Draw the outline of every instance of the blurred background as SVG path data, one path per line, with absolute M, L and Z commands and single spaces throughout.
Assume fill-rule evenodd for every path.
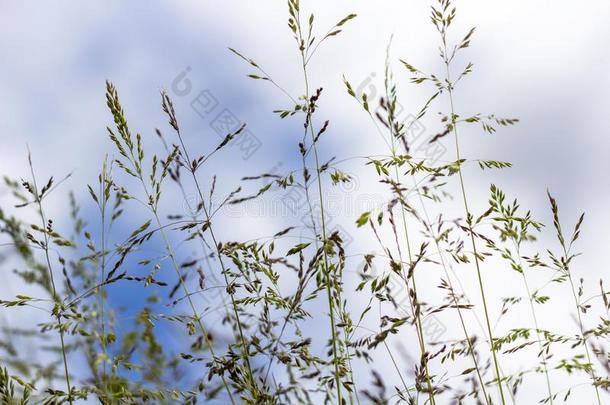
M 291 107 L 288 97 L 269 83 L 246 78 L 253 70 L 227 49 L 232 47 L 254 60 L 295 99 L 304 93 L 298 53 L 287 23 L 287 7 L 284 1 L 246 2 L 231 0 L 220 2 L 203 1 L 167 2 L 0 2 L 0 174 L 18 178 L 29 176 L 26 145 L 31 149 L 35 169 L 41 178 L 71 176 L 48 201 L 49 214 L 58 224 L 68 223 L 67 191 L 74 191 L 85 215 L 95 229 L 95 208 L 90 201 L 85 185 L 95 183 L 105 155 L 115 154 L 104 129 L 113 122 L 105 104 L 105 79 L 116 84 L 133 133 L 140 131 L 149 150 L 163 151 L 154 129 L 160 128 L 171 142 L 171 132 L 161 109 L 159 91 L 166 88 L 174 103 L 186 141 L 201 154 L 216 146 L 228 127 L 247 122 L 247 136 L 208 164 L 202 174 L 208 187 L 212 175 L 218 175 L 219 193 L 227 193 L 242 183 L 241 178 L 266 172 L 282 174 L 301 168 L 297 146 L 302 126 L 297 120 L 281 120 L 271 111 Z M 457 110 L 464 116 L 479 113 L 519 118 L 519 124 L 490 135 L 473 126 L 462 130 L 462 151 L 465 158 L 512 161 L 512 169 L 483 171 L 473 166 L 465 172 L 475 213 L 486 209 L 489 185 L 494 182 L 532 211 L 535 218 L 551 225 L 546 189 L 557 198 L 566 229 L 571 229 L 581 212 L 587 212 L 574 271 L 586 279 L 585 286 L 596 292 L 598 280 L 608 274 L 606 265 L 609 191 L 604 179 L 610 168 L 607 112 L 610 108 L 609 1 L 588 1 L 586 7 L 571 1 L 454 1 L 459 10 L 452 37 L 458 42 L 471 26 L 477 26 L 470 48 L 461 54 L 455 66 L 474 62 L 473 73 L 461 81 L 455 93 Z M 388 44 L 393 35 L 390 55 L 404 116 L 415 114 L 434 89 L 410 84 L 408 73 L 397 60 L 402 58 L 425 72 L 444 73 L 438 54 L 438 35 L 429 20 L 429 1 L 352 2 L 303 1 L 304 14 L 314 13 L 320 34 L 351 12 L 359 16 L 344 27 L 343 33 L 323 44 L 311 63 L 311 87 L 324 89 L 319 116 L 331 122 L 321 145 L 322 161 L 335 157 L 355 181 L 329 190 L 331 226 L 343 232 L 352 256 L 353 277 L 346 285 L 356 285 L 359 255 L 377 250 L 373 237 L 353 224 L 361 212 L 386 200 L 372 168 L 364 166 L 363 156 L 388 153 L 369 118 L 345 90 L 342 75 L 359 91 L 380 96 L 383 90 L 384 61 Z M 218 227 L 221 240 L 245 240 L 269 236 L 303 218 L 302 197 L 279 190 L 259 202 L 229 209 Z M 505 264 L 491 262 L 484 268 L 494 313 L 499 314 L 501 298 L 517 294 L 520 281 Z M 566 286 L 559 286 L 556 293 L 567 297 L 545 306 L 542 325 L 569 334 L 577 334 Z M 437 112 L 446 112 L 446 100 L 437 101 L 416 128 L 425 137 L 441 131 Z M 11 258 L 7 254 L 2 269 L 1 297 L 10 297 L 23 290 L 11 274 Z M 167 212 L 188 212 L 192 202 L 176 193 L 166 196 L 162 207 Z M 474 304 L 479 301 L 471 267 L 463 269 L 460 277 Z M 406 348 L 405 362 L 418 356 L 413 335 L 393 342 Z M 435 301 L 438 273 L 421 273 L 431 301 Z M 37 318 L 34 310 L 21 320 L 0 309 L 1 322 L 12 325 Z M 540 398 L 544 392 L 543 384 L 526 384 L 524 397 Z M 117 305 L 128 305 L 131 292 L 119 289 L 110 292 Z M 139 225 L 143 219 L 135 215 L 124 218 L 116 233 Z M 456 329 L 451 318 L 440 318 L 434 327 L 446 334 Z M 449 161 L 455 157 L 448 137 L 437 159 Z M 553 377 L 557 388 L 574 384 L 562 371 Z M 7 190 L 0 185 L 0 204 L 10 210 Z M 590 391 L 579 392 L 572 403 L 588 403 Z M 243 186 L 253 193 L 265 183 L 255 180 Z M 460 217 L 460 200 L 454 199 L 455 211 L 445 215 Z M 520 361 L 506 362 L 514 373 L 523 365 Z M 551 231 L 541 239 L 556 248 Z M 380 356 L 378 370 L 389 360 Z M 496 333 L 507 332 L 501 322 Z M 174 337 L 166 336 L 164 340 L 170 346 Z M 518 311 L 509 317 L 524 318 Z M 542 285 L 547 276 L 533 282 Z M 34 346 L 30 354 L 38 356 Z

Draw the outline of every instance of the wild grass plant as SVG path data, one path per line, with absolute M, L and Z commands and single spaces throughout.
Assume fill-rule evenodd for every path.
M 0 347 L 0 398 L 4 404 L 121 403 L 376 404 L 493 404 L 576 403 L 589 396 L 602 405 L 610 387 L 610 366 L 606 342 L 610 333 L 610 299 L 601 280 L 594 290 L 578 273 L 578 241 L 585 217 L 582 213 L 570 229 L 559 215 L 559 203 L 548 190 L 549 213 L 535 213 L 508 197 L 494 177 L 495 171 L 511 168 L 510 162 L 466 158 L 472 152 L 461 148 L 462 131 L 492 134 L 519 121 L 490 114 L 462 114 L 459 95 L 460 85 L 471 78 L 475 65 L 462 62 L 476 31 L 454 32 L 457 11 L 449 0 L 433 0 L 430 29 L 438 32 L 438 73 L 420 71 L 416 61 L 393 57 L 390 41 L 384 68 L 384 93 L 380 96 L 357 92 L 348 77 L 338 78 L 346 88 L 345 102 L 352 102 L 370 118 L 370 134 L 388 147 L 385 154 L 354 158 L 347 156 L 325 160 L 327 140 L 337 130 L 326 117 L 325 93 L 311 73 L 319 49 L 358 22 L 355 14 L 347 14 L 328 29 L 319 29 L 316 18 L 297 0 L 288 0 L 288 29 L 296 44 L 292 54 L 300 68 L 293 76 L 301 89 L 294 95 L 273 78 L 274 65 L 252 60 L 246 50 L 229 50 L 246 63 L 249 78 L 278 89 L 285 102 L 270 117 L 294 122 L 294 158 L 300 164 L 284 173 L 244 174 L 243 180 L 224 195 L 214 174 L 222 163 L 218 158 L 247 131 L 246 123 L 229 132 L 211 150 L 203 151 L 185 135 L 169 92 L 160 92 L 160 110 L 168 124 L 151 134 L 141 134 L 131 127 L 117 87 L 108 80 L 105 91 L 110 123 L 106 131 L 114 154 L 98 157 L 101 168 L 98 178 L 85 188 L 90 199 L 79 202 L 71 192 L 65 200 L 72 224 L 60 230 L 45 208 L 49 198 L 61 199 L 66 183 L 36 172 L 36 157 L 28 152 L 29 172 L 3 176 L 12 197 L 0 209 L 1 245 L 16 266 L 13 272 L 29 292 L 0 300 L 9 320 L 25 310 L 41 313 L 45 322 L 24 327 L 5 326 Z M 351 218 L 353 235 L 372 245 L 368 252 L 351 251 L 342 234 L 329 226 L 328 193 L 354 179 L 341 165 L 350 159 L 362 162 L 361 171 L 372 171 L 389 197 L 380 205 Z M 291 189 L 303 194 L 305 223 L 298 222 L 251 240 L 233 240 L 222 226 L 226 210 Z M 552 330 L 541 314 L 558 294 L 571 297 L 575 326 L 569 334 Z M 430 159 L 413 140 L 411 127 L 426 118 L 439 130 L 425 145 L 453 144 L 442 160 Z M 517 276 L 522 293 L 497 301 L 490 299 L 490 284 Z M 425 102 L 408 121 L 398 113 L 402 98 L 414 90 L 427 94 Z M 451 335 L 430 336 L 425 324 L 437 316 L 452 324 Z M 25 339 L 46 351 L 36 362 L 22 349 Z M 468 182 L 472 170 L 484 170 L 490 185 Z M 111 297 L 118 291 L 129 291 L 129 306 L 117 305 Z M 528 316 L 506 325 L 508 312 L 520 307 Z M 544 394 L 533 399 L 528 388 L 544 380 Z M 407 75 L 414 88 L 401 89 L 394 75 Z M 474 189 L 490 190 L 488 201 L 474 201 Z M 559 374 L 579 377 L 572 386 L 559 385 Z M 418 358 L 405 360 L 397 344 L 405 344 Z M 143 221 L 127 231 L 121 223 L 127 217 Z M 84 218 L 80 206 L 93 206 L 97 216 Z M 544 232 L 557 240 L 556 246 L 542 246 Z M 189 208 L 172 214 L 177 199 Z M 153 154 L 152 142 L 162 143 L 161 153 Z M 550 214 L 551 226 L 535 218 Z M 256 180 L 264 180 L 262 187 L 253 189 Z

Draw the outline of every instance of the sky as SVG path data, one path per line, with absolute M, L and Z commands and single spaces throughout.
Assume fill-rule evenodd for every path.
M 285 1 L 246 2 L 228 1 L 143 2 L 0 2 L 0 175 L 28 176 L 26 145 L 30 147 L 37 172 L 59 177 L 72 173 L 61 189 L 72 190 L 84 201 L 87 197 L 85 185 L 94 183 L 105 155 L 114 153 L 104 129 L 112 122 L 104 102 L 105 80 L 111 80 L 117 87 L 131 127 L 141 133 L 151 148 L 161 151 L 154 129 L 170 133 L 160 106 L 159 90 L 166 88 L 173 99 L 187 143 L 203 154 L 221 140 L 222 117 L 247 123 L 249 143 L 232 146 L 222 158 L 213 158 L 206 174 L 219 174 L 219 193 L 232 191 L 242 177 L 263 172 L 286 172 L 300 167 L 297 149 L 300 123 L 278 119 L 271 111 L 291 106 L 286 96 L 268 83 L 247 79 L 251 69 L 227 49 L 231 46 L 259 63 L 290 95 L 299 96 L 303 87 L 298 56 L 286 22 L 287 12 Z M 489 183 L 499 184 L 510 196 L 515 196 L 544 223 L 551 223 L 546 194 L 548 188 L 557 199 L 568 230 L 583 211 L 587 213 L 578 247 L 582 252 L 576 270 L 594 290 L 598 279 L 605 276 L 606 230 L 610 223 L 608 190 L 603 178 L 610 168 L 607 122 L 610 57 L 608 50 L 610 2 L 595 0 L 585 6 L 562 0 L 551 2 L 518 0 L 510 2 L 474 0 L 455 2 L 459 11 L 454 32 L 465 33 L 472 25 L 477 27 L 470 47 L 455 63 L 474 62 L 474 71 L 456 89 L 456 106 L 465 115 L 479 113 L 520 118 L 519 124 L 489 136 L 474 127 L 462 130 L 462 153 L 469 158 L 511 161 L 515 167 L 502 171 L 465 170 L 474 210 L 485 210 Z M 355 179 L 353 186 L 330 190 L 332 226 L 340 226 L 352 238 L 349 248 L 355 252 L 370 252 L 373 240 L 353 225 L 364 205 L 384 200 L 373 173 L 358 156 L 387 153 L 368 117 L 344 90 L 343 75 L 357 88 L 370 92 L 381 92 L 386 48 L 392 37 L 391 62 L 405 114 L 414 113 L 433 89 L 411 85 L 398 59 L 403 59 L 425 71 L 442 72 L 438 57 L 436 33 L 429 21 L 429 1 L 303 1 L 303 7 L 316 15 L 316 25 L 321 31 L 353 12 L 359 16 L 344 27 L 344 32 L 321 47 L 310 67 L 313 86 L 325 88 L 320 111 L 331 123 L 321 151 L 323 161 L 335 156 Z M 288 196 L 279 191 L 262 202 L 229 212 L 220 227 L 221 238 L 249 239 L 273 234 L 303 215 L 284 209 Z M 489 287 L 497 312 L 500 298 L 509 294 L 519 281 L 501 282 L 491 271 L 509 272 L 490 264 Z M 549 326 L 557 324 L 574 334 L 572 319 L 564 319 L 568 291 L 559 291 L 566 296 L 544 314 Z M 420 123 L 426 135 L 440 130 L 435 114 L 448 106 L 441 100 Z M 48 200 L 50 215 L 59 223 L 66 219 L 65 199 L 58 195 Z M 167 200 L 165 210 L 188 210 L 181 196 Z M 471 269 L 463 281 L 476 302 Z M 120 225 L 126 229 L 138 225 L 140 218 L 136 214 Z M 5 283 L 0 292 L 9 295 L 21 287 Z M 589 392 L 579 392 L 575 403 L 587 403 Z M 425 274 L 421 276 L 432 289 L 436 276 Z M 93 207 L 84 204 L 83 211 L 94 221 Z M 460 216 L 458 199 L 448 215 Z M 448 151 L 444 158 L 453 159 L 451 144 L 445 141 Z M 553 244 L 551 231 L 542 240 Z M 253 183 L 250 190 L 255 192 L 261 183 Z M 7 192 L 0 187 L 0 203 Z M 561 375 L 557 380 L 567 384 L 569 380 Z M 534 386 L 532 396 L 541 392 Z

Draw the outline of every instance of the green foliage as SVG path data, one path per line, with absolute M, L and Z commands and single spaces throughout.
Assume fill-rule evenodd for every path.
M 331 215 L 325 209 L 330 187 L 345 185 L 355 180 L 336 159 L 320 160 L 321 151 L 335 129 L 323 115 L 324 89 L 313 85 L 310 66 L 319 47 L 348 28 L 357 15 L 349 13 L 328 29 L 319 31 L 314 14 L 305 14 L 298 0 L 288 0 L 288 25 L 295 42 L 302 83 L 300 94 L 292 96 L 260 64 L 231 47 L 230 52 L 248 64 L 247 78 L 279 89 L 287 104 L 273 111 L 280 119 L 295 120 L 301 129 L 294 151 L 302 166 L 287 173 L 248 176 L 228 194 L 217 197 L 217 178 L 204 169 L 246 132 L 246 124 L 229 133 L 207 153 L 197 152 L 198 145 L 187 145 L 174 104 L 165 90 L 159 96 L 171 135 L 155 130 L 165 149 L 158 155 L 150 153 L 149 137 L 131 130 L 116 87 L 106 82 L 106 100 L 113 126 L 106 129 L 117 158 L 104 158 L 97 182 L 85 190 L 99 217 L 82 218 L 76 198 L 70 193 L 67 205 L 73 225 L 62 230 L 47 215 L 46 202 L 62 182 L 51 177 L 39 188 L 31 155 L 27 155 L 31 174 L 25 179 L 4 178 L 19 216 L 0 208 L 0 233 L 7 243 L 2 245 L 16 260 L 15 274 L 32 290 L 0 300 L 2 311 L 41 311 L 45 321 L 25 328 L 4 327 L 0 348 L 0 401 L 4 404 L 71 404 L 86 400 L 105 404 L 176 403 L 193 404 L 216 400 L 220 403 L 275 404 L 310 403 L 498 404 L 532 402 L 519 392 L 536 372 L 545 377 L 547 394 L 535 401 L 551 404 L 569 399 L 576 390 L 591 389 L 600 405 L 602 395 L 610 390 L 607 343 L 610 332 L 610 296 L 601 280 L 596 295 L 588 295 L 586 282 L 573 271 L 578 254 L 574 250 L 585 222 L 582 213 L 570 233 L 565 233 L 557 200 L 547 192 L 553 226 L 546 227 L 496 184 L 490 184 L 488 201 L 473 201 L 465 180 L 468 166 L 477 166 L 488 176 L 513 166 L 507 161 L 468 159 L 462 155 L 458 131 L 466 130 L 492 134 L 519 121 L 490 114 L 460 115 L 453 95 L 474 70 L 472 62 L 455 68 L 458 58 L 473 43 L 474 27 L 454 41 L 452 34 L 457 12 L 449 0 L 435 0 L 429 17 L 439 36 L 441 74 L 425 72 L 400 58 L 401 71 L 419 88 L 431 87 L 414 119 L 430 119 L 436 130 L 425 145 L 455 144 L 454 158 L 442 161 L 419 155 L 410 132 L 415 123 L 400 116 L 401 95 L 392 71 L 394 62 L 388 45 L 381 95 L 359 94 L 345 76 L 342 80 L 351 102 L 355 100 L 387 147 L 387 154 L 364 157 L 363 170 L 370 167 L 391 198 L 351 218 L 352 230 L 371 247 L 366 253 L 349 250 L 342 234 L 330 227 Z M 291 224 L 273 235 L 247 241 L 234 240 L 218 226 L 222 208 L 268 197 L 279 189 L 303 191 L 310 225 Z M 555 288 L 565 288 L 572 296 L 578 330 L 565 334 L 541 327 L 540 312 L 558 300 Z M 498 283 L 516 278 L 523 289 L 494 303 L 488 296 L 490 279 Z M 30 339 L 48 349 L 48 356 L 33 362 L 21 346 L 21 340 Z M 559 372 L 586 378 L 587 383 L 561 388 L 552 380 Z M 399 364 L 397 343 L 410 341 L 418 357 Z M 116 291 L 134 292 L 129 308 L 121 308 L 111 299 Z M 495 328 L 524 304 L 531 317 L 521 317 L 503 329 Z M 440 319 L 454 323 L 458 336 L 435 335 Z M 477 303 L 470 299 L 460 277 L 472 277 L 479 296 Z M 166 207 L 176 203 L 178 195 L 191 211 L 164 216 Z M 510 358 L 528 352 L 532 364 L 514 368 Z M 540 246 L 549 231 L 556 240 L 557 248 Z M 430 113 L 443 99 L 449 107 L 432 118 Z M 251 179 L 267 182 L 246 195 Z M 457 202 L 462 218 L 448 218 Z M 534 281 L 539 273 L 550 279 L 545 285 Z M 433 279 L 438 289 L 428 288 L 425 279 Z M 450 193 L 451 185 L 459 191 L 455 201 Z M 456 273 L 454 265 L 473 270 Z M 359 268 L 354 265 L 353 258 L 363 259 Z M 482 326 L 480 337 L 473 318 Z M 197 254 L 185 255 L 182 246 Z M 390 379 L 400 382 L 388 387 Z

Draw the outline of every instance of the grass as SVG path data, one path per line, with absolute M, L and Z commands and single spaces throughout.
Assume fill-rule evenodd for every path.
M 168 93 L 162 90 L 160 110 L 167 118 L 170 134 L 155 130 L 163 148 L 151 146 L 152 138 L 132 131 L 114 83 L 106 82 L 106 101 L 113 126 L 106 129 L 115 158 L 103 157 L 96 187 L 86 186 L 90 200 L 78 201 L 69 194 L 70 224 L 55 224 L 45 209 L 48 198 L 62 199 L 63 183 L 50 176 L 41 188 L 30 152 L 28 180 L 3 178 L 12 195 L 0 209 L 1 247 L 18 263 L 14 272 L 25 292 L 1 299 L 2 311 L 37 311 L 46 320 L 28 327 L 5 327 L 0 348 L 0 400 L 5 404 L 75 404 L 87 400 L 104 404 L 173 403 L 328 404 L 555 404 L 590 397 L 601 405 L 610 388 L 607 341 L 610 331 L 610 297 L 600 280 L 599 291 L 588 292 L 588 283 L 577 274 L 575 251 L 585 216 L 580 215 L 571 234 L 564 233 L 556 199 L 548 192 L 549 213 L 535 213 L 508 199 L 493 173 L 512 167 L 508 161 L 466 159 L 460 138 L 465 131 L 492 134 L 519 121 L 490 114 L 461 114 L 458 89 L 473 73 L 473 63 L 460 64 L 474 37 L 474 28 L 454 39 L 456 9 L 449 0 L 434 0 L 430 20 L 439 37 L 431 52 L 441 51 L 436 73 L 423 72 L 411 61 L 391 57 L 391 41 L 386 53 L 383 95 L 359 94 L 345 76 L 345 104 L 354 100 L 372 124 L 370 131 L 388 147 L 384 155 L 324 159 L 329 154 L 327 139 L 338 129 L 327 118 L 326 94 L 311 73 L 321 48 L 357 24 L 356 14 L 347 14 L 331 27 L 319 30 L 317 19 L 297 0 L 288 0 L 288 27 L 297 47 L 291 55 L 300 64 L 293 81 L 300 89 L 295 96 L 269 73 L 283 66 L 266 68 L 239 50 L 229 50 L 247 64 L 249 79 L 275 87 L 286 103 L 273 114 L 297 128 L 294 156 L 281 157 L 301 164 L 285 173 L 249 173 L 227 193 L 213 172 L 223 169 L 224 154 L 247 133 L 246 123 L 229 131 L 211 150 L 203 152 L 181 129 L 178 111 Z M 224 224 L 227 210 L 289 191 L 299 191 L 304 199 L 300 215 L 309 219 L 251 240 L 237 240 Z M 372 171 L 384 191 L 384 203 L 351 217 L 353 236 L 380 253 L 354 251 L 330 224 L 334 217 L 328 203 L 337 186 L 354 181 L 354 173 L 345 172 L 344 162 L 361 162 L 360 171 Z M 563 316 L 574 316 L 576 327 L 568 333 L 551 330 L 544 305 L 564 298 L 554 285 L 566 285 L 574 308 Z M 424 154 L 410 132 L 420 119 L 439 131 L 424 142 L 428 146 L 453 144 L 452 157 L 441 161 Z M 395 84 L 394 64 L 427 99 L 411 122 L 401 115 L 402 95 L 412 92 Z M 519 281 L 521 294 L 496 302 L 489 287 L 492 268 L 494 281 Z M 479 167 L 495 181 L 489 187 L 467 182 L 467 171 Z M 25 339 L 50 351 L 36 362 L 22 349 Z M 448 327 L 442 336 L 431 336 L 426 325 L 438 316 Z M 131 301 L 126 311 L 112 299 L 115 292 L 129 290 Z M 97 217 L 81 217 L 80 206 L 94 206 Z M 489 201 L 473 199 L 475 189 L 489 191 Z M 189 213 L 175 212 L 177 196 L 187 204 Z M 536 399 L 529 395 L 544 380 L 544 395 Z M 573 386 L 561 386 L 562 373 L 574 379 Z M 548 227 L 534 217 L 549 215 L 553 224 Z M 543 245 L 549 232 L 560 247 Z M 513 311 L 525 311 L 527 318 L 507 317 Z M 401 345 L 418 358 L 405 358 Z M 134 218 L 145 219 L 127 230 Z M 460 218 L 449 218 L 458 209 Z

